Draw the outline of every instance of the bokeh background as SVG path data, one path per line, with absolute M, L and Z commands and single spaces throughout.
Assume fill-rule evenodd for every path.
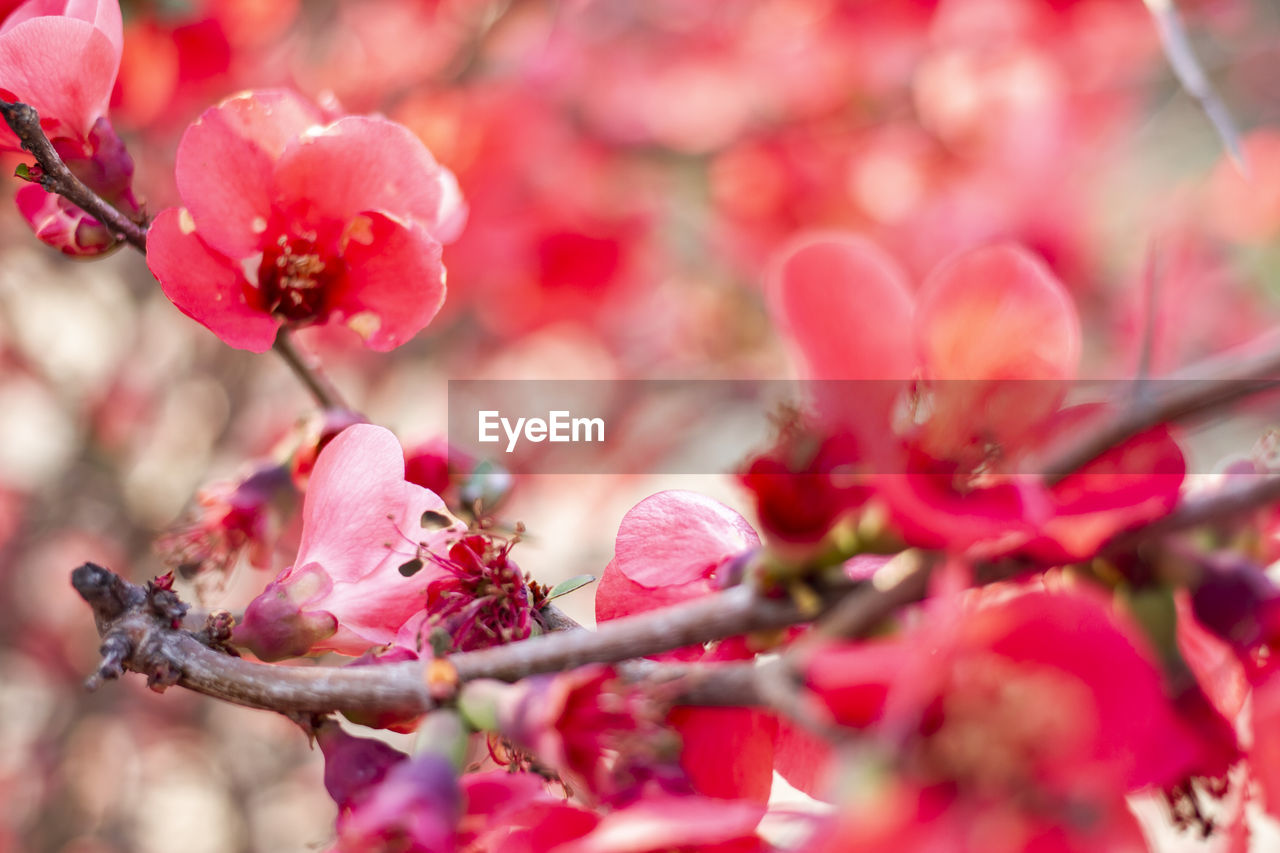
M 994 239 L 1017 239 L 1041 254 L 1074 293 L 1086 327 L 1086 375 L 1124 377 L 1137 370 L 1144 337 L 1155 376 L 1256 336 L 1280 319 L 1280 81 L 1280 9 L 1265 0 L 1184 0 L 1179 6 L 1201 62 L 1242 128 L 1251 183 L 1228 160 L 1199 107 L 1175 83 L 1141 0 L 529 0 L 125 0 L 125 56 L 110 116 L 138 162 L 138 186 L 152 213 L 176 202 L 171 163 L 180 132 L 205 108 L 240 89 L 287 86 L 352 112 L 380 112 L 409 126 L 457 176 L 472 211 L 466 232 L 445 254 L 450 290 L 445 310 L 422 335 L 390 355 L 367 353 L 344 331 L 299 334 L 356 407 L 415 447 L 444 435 L 448 378 L 772 378 L 790 375 L 759 291 L 771 256 L 798 233 L 849 228 L 880 242 L 920 281 L 942 257 Z M 168 304 L 137 255 L 125 250 L 102 262 L 71 263 L 36 242 L 6 202 L 0 212 L 0 851 L 308 851 L 326 846 L 333 816 L 318 755 L 288 721 L 173 690 L 157 697 L 133 677 L 89 695 L 80 684 L 96 662 L 97 634 L 67 580 L 72 567 L 93 559 L 138 582 L 166 570 L 156 537 L 191 520 L 193 496 L 307 430 L 311 401 L 275 358 L 232 351 Z M 621 515 L 658 488 L 697 488 L 746 511 L 747 502 L 730 477 L 517 476 L 501 515 L 530 531 L 513 556 L 543 583 L 604 569 Z M 225 579 L 181 588 L 211 606 L 240 608 L 272 575 L 243 563 Z M 562 600 L 572 615 L 591 621 L 590 590 Z M 292 560 L 287 532 L 269 561 L 276 571 Z M 1150 263 L 1156 287 L 1141 286 Z

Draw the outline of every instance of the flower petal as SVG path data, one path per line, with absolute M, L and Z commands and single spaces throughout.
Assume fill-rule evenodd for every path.
M 658 493 L 643 500 L 628 512 L 621 523 L 616 542 L 616 561 L 619 571 L 633 582 L 651 588 L 678 586 L 707 579 L 728 559 L 758 547 L 761 541 L 751 526 L 739 513 L 710 498 L 690 491 L 672 490 Z
M 381 210 L 403 219 L 413 219 L 431 232 L 441 225 L 441 205 L 444 194 L 439 167 L 425 145 L 405 127 L 385 119 L 351 115 L 305 134 L 285 151 L 275 172 L 279 199 L 291 202 L 301 199 L 311 203 L 308 213 L 317 223 L 329 221 L 348 222 L 363 211 Z M 457 200 L 453 200 L 444 214 L 451 219 L 457 215 Z
M 296 565 L 319 563 L 335 584 L 356 584 L 362 580 L 373 586 L 390 579 L 402 595 L 411 587 L 398 570 L 399 565 L 415 556 L 421 543 L 441 554 L 448 552 L 444 544 L 454 538 L 461 524 L 426 531 L 421 524 L 423 513 L 432 512 L 451 519 L 443 501 L 432 492 L 404 480 L 403 452 L 400 443 L 389 430 L 368 424 L 356 424 L 342 431 L 321 453 L 311 476 L 303 506 L 303 529 Z M 429 574 L 425 569 L 413 577 Z M 332 611 L 331 601 L 323 606 Z
M 725 799 L 744 799 L 763 804 L 767 803 L 772 785 L 776 720 L 771 714 L 748 708 L 682 707 L 673 708 L 666 721 L 682 738 L 680 762 L 695 790 L 703 795 Z
M 348 240 L 343 256 L 348 274 L 329 302 L 332 319 L 343 322 L 363 338 L 370 349 L 386 351 L 404 344 L 434 318 L 445 299 L 445 271 L 440 261 L 441 246 L 424 228 L 414 222 L 404 223 L 378 212 L 367 211 L 358 215 L 348 226 Z
M 770 311 L 807 379 L 861 381 L 856 389 L 842 382 L 818 382 L 813 390 L 820 416 L 837 431 L 850 429 L 870 447 L 877 446 L 887 431 L 889 413 L 903 381 L 912 377 L 915 367 L 911 335 L 912 302 L 906 277 L 891 257 L 873 243 L 855 235 L 829 234 L 805 239 L 783 253 L 767 280 Z
M 190 226 L 190 214 L 183 209 L 170 208 L 161 212 L 152 224 L 148 234 L 147 263 L 166 295 L 183 313 L 204 325 L 230 346 L 262 353 L 270 348 L 275 338 L 278 324 L 271 316 L 249 305 L 245 293 L 247 283 L 240 268 L 224 256 L 210 249 Z
M 248 258 L 260 250 L 271 215 L 272 184 L 275 165 L 288 143 L 323 120 L 319 109 L 301 97 L 284 89 L 239 94 L 205 111 L 184 133 L 176 154 L 175 177 L 182 198 L 206 243 L 234 259 Z
M 1080 324 L 1072 299 L 1058 279 L 1040 259 L 1016 244 L 1001 244 L 967 252 L 945 262 L 931 273 L 917 297 L 915 323 L 920 360 L 930 378 L 965 380 L 992 379 L 1059 380 L 1074 378 L 1079 361 L 1081 344 Z
M 121 56 L 119 22 L 116 18 L 116 41 L 89 22 L 67 17 L 37 17 L 22 21 L 0 34 L 0 88 L 34 107 L 52 136 L 74 135 L 85 139 L 98 118 L 106 114 Z M 16 138 L 6 125 L 0 135 L 0 148 L 18 150 Z

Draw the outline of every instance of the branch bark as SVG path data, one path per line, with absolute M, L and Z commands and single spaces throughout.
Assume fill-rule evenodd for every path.
M 1183 375 L 1161 380 L 1150 380 L 1144 384 L 1162 386 L 1165 390 L 1158 394 L 1140 395 L 1100 426 L 1081 435 L 1079 439 L 1050 453 L 1041 469 L 1050 482 L 1056 482 L 1124 442 L 1160 424 L 1179 421 L 1223 407 L 1244 398 L 1280 388 L 1280 344 L 1224 368 L 1215 378 L 1195 378 L 1200 371 L 1194 367 Z
M 43 173 L 39 181 L 46 191 L 62 196 L 93 216 L 111 230 L 118 240 L 124 241 L 145 254 L 147 234 L 146 228 L 130 219 L 98 195 L 71 172 L 41 128 L 38 112 L 28 104 L 0 101 L 0 114 L 18 138 L 24 149 L 32 154 Z
M 308 360 L 296 347 L 286 326 L 281 326 L 272 347 L 312 396 L 320 407 L 327 410 L 344 410 L 353 411 L 319 365 Z
M 863 635 L 895 610 L 926 596 L 930 562 L 926 559 L 891 584 L 839 580 L 818 589 L 822 607 L 816 613 L 786 599 L 765 598 L 744 585 L 672 607 L 614 620 L 593 631 L 572 627 L 505 646 L 454 655 L 446 659 L 459 683 L 484 677 L 512 681 L 531 675 L 564 671 L 589 663 L 626 663 L 620 668 L 629 679 L 674 682 L 676 702 L 717 705 L 772 704 L 765 674 L 752 664 L 670 664 L 635 659 L 685 646 L 752 632 L 774 630 L 828 616 L 823 633 L 848 637 Z M 393 712 L 409 716 L 430 710 L 436 703 L 422 661 L 362 667 L 279 666 L 246 661 L 203 644 L 194 633 L 179 628 L 187 608 L 170 592 L 134 586 L 106 569 L 88 563 L 73 571 L 72 583 L 92 609 L 102 640 L 103 663 L 89 685 L 133 671 L 145 675 L 154 688 L 177 685 L 237 704 L 287 713 L 326 713 L 336 711 Z M 1190 527 L 1229 518 L 1280 499 L 1280 475 L 1186 502 L 1165 518 L 1119 536 L 1103 550 L 1114 550 Z M 976 576 L 980 583 L 1013 577 L 1032 567 L 1008 561 L 983 567 Z

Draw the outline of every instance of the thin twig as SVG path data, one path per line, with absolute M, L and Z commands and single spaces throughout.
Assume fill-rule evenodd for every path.
M 289 713 L 324 713 L 337 710 L 393 711 L 411 714 L 428 710 L 435 704 L 424 678 L 424 664 L 417 661 L 371 667 L 280 666 L 250 662 L 204 647 L 191 632 L 175 628 L 175 613 L 156 607 L 156 591 L 143 589 L 94 564 L 84 564 L 73 573 L 73 584 L 92 608 L 103 642 L 104 662 L 96 678 L 114 678 L 127 670 L 145 674 L 152 686 L 178 685 L 237 704 Z M 611 621 L 595 632 L 582 630 L 559 632 L 496 648 L 458 654 L 447 658 L 460 682 L 486 677 L 512 681 L 529 675 L 567 670 L 588 663 L 615 663 L 684 646 L 760 630 L 771 630 L 806 621 L 816 615 L 786 600 L 764 598 L 743 586 L 680 605 Z M 847 594 L 879 595 L 869 584 L 839 583 L 822 593 L 830 605 Z
M 805 622 L 827 613 L 833 614 L 832 629 L 844 636 L 861 636 L 896 608 L 924 596 L 929 563 L 925 561 L 889 585 L 840 582 L 819 591 L 825 607 L 817 614 L 788 600 L 764 598 L 745 585 L 676 606 L 610 621 L 596 631 L 574 630 L 553 633 L 504 646 L 448 657 L 458 681 L 488 678 L 515 680 L 529 675 L 564 671 L 583 664 L 631 661 L 622 668 L 627 677 L 666 681 L 684 679 L 676 700 L 700 704 L 768 704 L 770 693 L 759 680 L 767 675 L 717 664 L 702 668 L 634 660 L 647 655 L 755 631 L 767 631 Z M 91 563 L 73 572 L 73 584 L 92 608 L 103 643 L 103 663 L 95 679 L 118 677 L 125 669 L 145 674 L 153 687 L 175 684 L 238 704 L 290 713 L 323 713 L 338 710 L 389 711 L 419 714 L 435 705 L 420 661 L 369 667 L 277 666 L 246 661 L 203 646 L 191 632 L 178 629 L 185 607 L 157 601 L 162 594 L 140 588 Z M 1188 501 L 1163 519 L 1117 537 L 1105 547 L 1111 551 L 1190 527 L 1233 517 L 1280 499 L 1280 476 Z M 989 579 L 1001 579 L 1019 571 L 1015 565 L 989 573 Z
M 1040 469 L 1051 483 L 1056 482 L 1124 442 L 1161 424 L 1178 421 L 1216 409 L 1238 400 L 1280 387 L 1280 345 L 1225 368 L 1223 375 L 1210 379 L 1173 377 L 1159 382 L 1162 393 L 1141 396 L 1098 427 L 1086 431 L 1078 439 L 1050 454 L 1047 461 Z M 1191 368 L 1191 376 L 1198 369 Z
M 1226 521 L 1280 500 L 1280 475 L 1259 476 L 1246 485 L 1230 487 L 1210 494 L 1186 499 L 1170 513 L 1142 527 L 1121 534 L 1104 548 L 1108 551 L 1121 550 L 1138 543 L 1190 528 Z
M 128 243 L 145 255 L 147 234 L 146 228 L 130 219 L 99 196 L 71 172 L 41 128 L 38 112 L 28 104 L 0 101 L 0 113 L 26 150 L 33 155 L 42 172 L 39 182 L 45 190 L 65 198 L 93 216 L 113 233 L 117 239 Z
M 272 347 L 312 395 L 320 407 L 327 410 L 350 409 L 340 393 L 323 372 L 320 366 L 302 355 L 293 342 L 287 327 L 281 326 Z
M 1228 109 L 1211 85 L 1191 47 L 1189 38 L 1173 0 L 1143 0 L 1153 18 L 1164 52 L 1175 75 L 1183 87 L 1199 104 L 1210 121 L 1231 158 L 1242 173 L 1247 173 L 1247 166 L 1240 144 L 1239 135 Z

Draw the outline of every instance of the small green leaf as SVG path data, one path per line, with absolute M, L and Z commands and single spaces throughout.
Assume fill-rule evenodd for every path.
M 597 577 L 587 574 L 583 574 L 565 580 L 555 585 L 548 593 L 546 597 L 547 601 L 566 595 L 595 581 Z
M 33 181 L 37 180 L 33 175 L 29 165 L 25 163 L 19 163 L 15 170 L 15 176 L 21 179 L 29 181 Z

